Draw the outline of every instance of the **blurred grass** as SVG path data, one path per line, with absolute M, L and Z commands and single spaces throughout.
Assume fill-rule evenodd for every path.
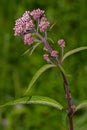
M 66 46 L 65 52 L 76 47 L 85 46 L 87 45 L 87 7 L 86 9 L 87 1 L 85 0 L 60 0 L 62 1 L 56 0 L 52 1 L 42 0 L 41 1 L 37 0 L 25 0 L 27 1 L 21 0 L 22 1 L 14 0 L 16 1 L 8 0 L 9 1 L 4 0 L 0 0 L 0 49 L 1 47 L 0 54 L 0 104 L 6 102 L 15 98 L 21 97 L 24 93 L 27 87 L 30 80 L 35 73 L 41 66 L 45 64 L 45 62 L 42 57 L 43 53 L 41 49 L 41 46 L 35 51 L 31 57 L 27 54 L 23 56 L 22 55 L 29 47 L 24 45 L 22 39 L 18 37 L 14 37 L 13 27 L 16 19 L 20 17 L 26 10 L 32 10 L 37 8 L 44 9 L 50 22 L 56 24 L 52 30 L 48 35 L 54 40 L 55 44 L 55 48 L 58 48 L 57 43 L 56 45 L 58 39 L 63 38 L 65 39 L 67 45 Z M 62 130 L 66 130 L 64 127 L 64 120 L 61 116 L 61 113 L 51 108 L 40 106 L 32 105 L 26 106 L 16 105 L 18 106 L 8 107 L 0 111 L 0 129 L 3 130 L 55 130 L 57 129 Z M 85 51 L 74 55 L 66 60 L 63 65 L 67 73 L 73 76 L 69 78 L 70 89 L 73 96 L 73 100 L 76 104 L 85 99 L 87 99 L 87 51 Z M 38 80 L 34 88 L 30 91 L 30 95 L 39 95 L 48 96 L 57 100 L 66 106 L 65 100 L 62 80 L 60 74 L 55 71 L 55 69 L 51 69 L 44 73 Z M 79 129 L 87 130 L 87 112 L 81 112 L 75 116 L 75 124 L 76 130 L 81 130 Z M 80 123 L 80 128 L 79 126 Z

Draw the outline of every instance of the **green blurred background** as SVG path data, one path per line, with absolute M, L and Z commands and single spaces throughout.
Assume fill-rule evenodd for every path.
M 87 6 L 87 0 L 30 0 L 0 0 L 0 58 L 0 105 L 8 101 L 22 97 L 32 77 L 39 68 L 46 63 L 43 59 L 42 54 L 43 56 L 42 48 L 40 45 L 30 57 L 28 52 L 26 55 L 22 55 L 30 46 L 25 45 L 20 37 L 14 37 L 13 26 L 14 28 L 15 20 L 18 18 L 27 10 L 31 10 L 39 8 L 45 10 L 48 18 L 51 23 L 55 25 L 51 32 L 49 32 L 49 36 L 54 40 L 55 44 L 55 48 L 58 48 L 57 43 L 57 39 L 64 38 L 66 42 L 66 46 L 65 51 L 66 52 L 71 49 L 78 47 L 87 45 Z M 12 106 L 0 109 L 0 130 L 68 130 L 67 125 L 66 119 L 66 115 L 54 109 L 49 107 L 37 105 L 15 105 L 17 106 Z M 70 90 L 73 96 L 72 103 L 78 104 L 82 101 L 87 99 L 87 51 L 86 51 L 76 54 L 70 58 L 70 57 L 62 64 L 68 74 L 71 74 L 71 77 L 68 78 L 70 86 Z M 60 73 L 57 73 L 55 69 L 50 69 L 41 76 L 37 81 L 33 88 L 30 92 L 30 95 L 35 95 L 48 96 L 57 100 L 66 107 L 67 107 L 65 98 L 64 94 L 63 85 Z M 87 130 L 87 111 L 83 110 L 75 114 L 74 120 L 74 124 L 75 130 Z

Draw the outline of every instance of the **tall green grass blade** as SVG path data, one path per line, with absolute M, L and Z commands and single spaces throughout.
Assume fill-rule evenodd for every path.
M 35 74 L 30 82 L 26 91 L 25 94 L 26 95 L 32 87 L 33 85 L 42 73 L 48 69 L 53 67 L 57 67 L 56 66 L 52 64 L 49 64 L 45 65 L 38 70 Z
M 62 110 L 63 108 L 63 107 L 60 103 L 55 100 L 48 97 L 38 96 L 33 96 L 31 97 L 26 97 L 20 98 L 16 100 L 11 101 L 5 104 L 0 106 L 0 108 L 11 105 L 22 104 L 39 104 L 44 105 L 51 106 L 59 110 Z
M 83 47 L 80 47 L 67 52 L 63 57 L 62 60 L 62 62 L 68 57 L 71 55 L 75 54 L 76 53 L 87 49 L 87 46 Z

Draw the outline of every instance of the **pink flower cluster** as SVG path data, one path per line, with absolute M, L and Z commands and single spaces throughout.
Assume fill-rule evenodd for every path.
M 42 32 L 44 32 L 50 25 L 50 24 L 46 19 L 42 19 L 39 25 L 41 33 Z
M 50 23 L 45 16 L 45 12 L 43 10 L 37 9 L 35 10 L 34 10 L 30 12 L 31 11 L 27 11 L 21 16 L 23 17 L 21 17 L 15 21 L 14 34 L 14 35 L 21 36 L 22 36 L 23 39 L 25 44 L 31 45 L 33 42 L 37 41 L 42 42 L 44 43 L 44 47 L 43 50 L 47 51 L 48 54 L 44 54 L 43 56 L 46 61 L 51 61 L 51 59 L 59 58 L 58 57 L 58 52 L 57 50 L 53 50 L 49 44 L 47 40 L 47 35 L 46 31 L 47 29 L 50 25 Z M 65 41 L 62 39 L 61 38 L 58 42 L 58 45 L 62 48 L 62 52 L 65 46 Z M 41 34 L 43 33 L 44 35 Z M 49 45 L 46 45 L 47 44 Z
M 24 43 L 27 44 L 31 45 L 34 41 L 34 39 L 31 34 L 32 33 L 27 33 L 29 34 L 24 35 Z
M 15 28 L 14 26 L 15 35 L 16 35 L 20 36 L 21 34 L 27 32 L 25 31 L 30 30 L 35 27 L 34 26 L 32 19 L 30 17 L 30 12 L 28 11 L 26 11 L 21 18 L 20 18 L 15 21 Z
M 35 32 L 37 31 L 37 27 L 39 32 L 37 33 L 42 32 L 44 33 L 46 30 L 50 25 L 50 24 L 47 20 L 45 16 L 44 11 L 39 9 L 35 9 L 37 10 L 34 10 L 30 12 L 31 11 L 26 11 L 21 18 L 20 18 L 15 21 L 14 33 L 15 37 L 16 35 L 19 36 L 23 36 L 24 42 L 25 43 L 29 44 L 29 46 L 32 42 L 33 44 L 34 39 L 30 33 L 31 33 L 35 34 L 36 36 Z M 28 34 L 29 32 L 29 35 L 26 34 Z
M 35 20 L 36 20 L 44 15 L 44 11 L 39 9 L 35 10 L 34 10 L 30 13 L 31 17 L 32 15 Z

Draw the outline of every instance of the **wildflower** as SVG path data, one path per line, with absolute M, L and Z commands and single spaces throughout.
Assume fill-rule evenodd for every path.
M 44 32 L 50 25 L 51 24 L 47 21 L 41 21 L 39 25 L 40 29 L 40 32 Z
M 44 15 L 44 11 L 39 9 L 35 9 L 37 10 L 34 10 L 30 13 L 31 17 L 32 15 L 34 19 L 37 20 L 38 18 L 42 18 L 40 17 Z
M 34 41 L 34 39 L 31 34 L 30 32 L 29 34 L 25 34 L 24 37 L 24 43 L 27 44 L 31 45 Z
M 29 15 L 29 11 L 26 11 L 21 18 L 20 18 L 16 20 L 14 29 L 15 33 L 14 35 L 18 35 L 18 36 L 22 34 L 23 33 L 24 33 L 28 30 L 33 30 L 33 29 L 35 25 L 34 25 L 32 20 Z
M 22 19 L 24 22 L 27 22 L 31 20 L 30 15 L 30 11 L 27 11 L 23 14 Z
M 59 43 L 60 47 L 64 48 L 65 47 L 65 43 L 64 39 L 60 39 L 59 41 L 58 39 L 58 45 Z
M 28 30 L 32 30 L 34 27 L 33 21 L 31 20 L 27 22 L 26 21 L 25 28 L 25 32 Z
M 41 19 L 41 21 L 47 21 L 47 19 L 44 15 Z
M 51 56 L 56 57 L 58 56 L 58 51 L 54 50 L 51 52 Z
M 18 36 L 21 35 L 21 34 L 24 30 L 25 23 L 23 22 L 21 18 L 20 18 L 16 20 L 15 23 L 15 28 L 14 26 L 15 35 L 14 33 L 15 37 L 17 34 Z

